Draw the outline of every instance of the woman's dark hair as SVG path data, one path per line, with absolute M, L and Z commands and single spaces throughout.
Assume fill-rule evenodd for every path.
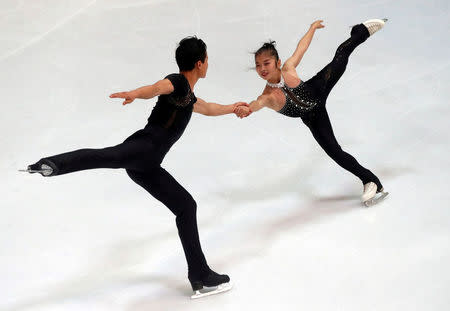
M 269 40 L 269 42 L 264 43 L 262 47 L 261 47 L 255 52 L 254 53 L 255 57 L 256 57 L 264 53 L 268 53 L 271 56 L 275 57 L 276 61 L 280 60 L 279 59 L 279 56 L 277 51 L 275 47 L 275 44 L 276 42 L 272 40 Z
M 206 44 L 200 39 L 195 36 L 191 36 L 183 39 L 179 42 L 175 55 L 178 66 L 180 71 L 189 71 L 194 69 L 196 61 L 200 61 L 204 62 L 206 58 Z

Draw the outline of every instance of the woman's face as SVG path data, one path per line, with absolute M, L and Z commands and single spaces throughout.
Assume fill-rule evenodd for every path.
M 258 74 L 262 79 L 267 80 L 271 79 L 272 78 L 278 74 L 279 65 L 280 61 L 277 62 L 275 57 L 270 55 L 269 53 L 261 53 L 255 57 L 255 62 L 256 70 Z

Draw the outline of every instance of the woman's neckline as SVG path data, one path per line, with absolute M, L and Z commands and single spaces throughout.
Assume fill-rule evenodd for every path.
M 269 87 L 276 88 L 283 88 L 281 87 L 285 86 L 284 80 L 282 74 L 281 74 L 280 78 L 280 82 L 276 83 L 271 83 L 268 81 L 266 81 L 266 82 Z
M 299 86 L 304 82 L 300 79 L 300 81 L 297 85 L 293 87 L 289 87 L 285 82 L 282 73 L 280 77 L 280 82 L 276 83 L 271 83 L 267 81 L 266 80 L 266 85 L 273 88 L 281 88 L 286 87 L 292 89 L 293 89 Z

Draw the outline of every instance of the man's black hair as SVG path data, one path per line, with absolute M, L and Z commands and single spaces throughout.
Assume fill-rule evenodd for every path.
M 203 40 L 199 39 L 195 36 L 191 36 L 185 38 L 181 40 L 176 50 L 176 61 L 178 65 L 180 71 L 189 71 L 195 68 L 195 64 L 199 61 L 204 62 L 206 58 L 207 53 L 206 51 L 207 47 Z

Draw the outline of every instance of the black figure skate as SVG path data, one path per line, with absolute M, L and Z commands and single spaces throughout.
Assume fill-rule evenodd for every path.
M 199 279 L 193 279 L 189 278 L 194 294 L 190 297 L 193 299 L 203 298 L 204 297 L 221 293 L 228 291 L 232 288 L 232 284 L 230 283 L 230 279 L 228 275 L 221 275 L 211 270 L 205 276 Z
M 48 160 L 42 160 L 34 164 L 28 166 L 27 169 L 23 170 L 18 170 L 21 172 L 36 173 L 40 173 L 42 176 L 46 177 L 53 176 L 57 174 L 57 170 L 56 166 L 52 161 Z

